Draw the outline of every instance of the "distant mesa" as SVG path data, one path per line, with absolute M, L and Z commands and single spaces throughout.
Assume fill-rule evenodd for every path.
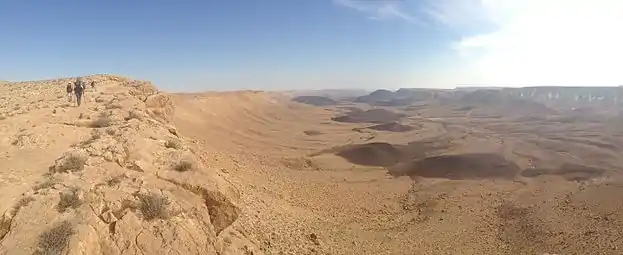
M 503 93 L 500 90 L 482 89 L 481 90 L 477 90 L 466 94 L 461 97 L 459 101 L 464 104 L 474 105 L 494 103 L 500 103 L 511 99 L 509 96 Z
M 396 91 L 395 94 L 398 99 L 403 99 L 407 98 L 414 102 L 417 101 L 422 101 L 437 97 L 438 91 L 439 90 L 425 89 L 424 89 L 402 88 Z
M 374 91 L 367 95 L 363 96 L 361 96 L 355 99 L 355 102 L 362 103 L 371 103 L 379 101 L 386 101 L 393 100 L 394 98 L 394 92 L 388 90 L 380 89 L 375 91 Z
M 389 123 L 379 124 L 367 127 L 367 129 L 370 129 L 379 131 L 400 132 L 407 132 L 415 129 L 414 127 L 402 124 L 395 122 L 391 122 Z
M 380 123 L 395 122 L 406 116 L 403 114 L 399 114 L 388 110 L 382 109 L 372 109 L 366 111 L 358 110 L 354 110 L 345 115 L 331 118 L 333 120 L 338 122 L 351 123 Z
M 409 105 L 415 102 L 420 101 L 427 100 L 436 96 L 436 92 L 429 89 L 416 89 L 402 88 L 394 92 L 387 90 L 377 90 L 367 95 L 356 98 L 354 102 L 361 103 L 367 103 L 372 105 L 383 106 L 393 106 L 391 107 L 404 106 Z
M 301 90 L 291 91 L 291 95 L 295 97 L 300 96 L 318 96 L 330 98 L 335 99 L 339 101 L 343 99 L 350 99 L 365 95 L 369 93 L 369 91 L 364 89 L 323 89 L 319 90 Z M 353 100 L 348 100 L 351 101 Z
M 503 90 L 485 89 L 478 90 L 464 94 L 454 101 L 457 110 L 462 111 L 476 110 L 497 111 L 504 112 L 507 114 L 519 113 L 523 114 L 527 113 L 534 114 L 553 114 L 555 111 L 543 104 L 535 101 L 513 97 L 504 91 Z
M 330 98 L 321 96 L 299 96 L 294 98 L 293 97 L 292 101 L 305 104 L 316 106 L 329 106 L 336 105 L 337 103 L 338 102 Z

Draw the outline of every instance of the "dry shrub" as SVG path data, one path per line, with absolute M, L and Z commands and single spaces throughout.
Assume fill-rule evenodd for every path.
M 111 136 L 115 136 L 117 133 L 117 128 L 116 130 L 113 126 L 112 128 L 108 128 L 106 129 L 106 133 Z
M 128 116 L 124 118 L 127 121 L 133 119 L 141 120 L 143 118 L 144 114 L 137 109 L 133 109 L 128 112 Z
M 51 179 L 49 179 L 44 182 L 37 184 L 34 187 L 33 185 L 33 190 L 36 191 L 38 191 L 42 189 L 47 189 L 53 187 L 56 183 L 56 181 Z
M 111 126 L 112 122 L 108 116 L 101 116 L 91 122 L 90 127 L 95 128 L 99 128 Z
M 114 109 L 121 109 L 124 107 L 121 104 L 117 103 L 111 103 L 107 105 L 106 105 L 105 109 L 109 109 L 107 110 Z
M 153 193 L 143 194 L 139 195 L 140 204 L 139 207 L 144 219 L 149 221 L 157 218 L 162 219 L 167 219 L 169 216 L 168 211 L 168 207 L 169 203 L 168 198 L 162 195 Z
M 121 182 L 125 177 L 123 174 L 122 175 L 118 175 L 113 177 L 111 177 L 106 181 L 107 185 L 112 187 L 113 186 L 119 185 Z
M 58 204 L 57 205 L 57 209 L 59 212 L 63 212 L 68 208 L 72 207 L 71 208 L 75 209 L 79 207 L 82 203 L 78 195 L 78 189 L 74 188 L 72 188 L 69 192 L 61 193 L 60 196 L 60 200 Z
M 86 156 L 85 156 L 80 153 L 76 151 L 73 151 L 66 153 L 59 159 L 57 161 L 54 167 L 57 172 L 68 172 L 81 171 L 83 170 L 87 160 Z
M 188 156 L 184 156 L 186 157 L 181 157 L 175 164 L 173 167 L 173 169 L 179 172 L 184 172 L 188 171 L 193 170 L 196 168 L 196 163 L 192 157 Z
M 44 255 L 63 254 L 66 250 L 69 244 L 71 237 L 75 232 L 72 224 L 67 221 L 63 221 L 56 225 L 52 228 L 45 232 L 40 235 L 38 239 L 38 250 L 34 254 L 40 255 Z
M 14 210 L 12 212 L 12 216 L 15 216 L 21 208 L 26 206 L 31 202 L 35 200 L 32 196 L 24 196 L 26 197 L 22 197 L 14 206 Z
M 20 208 L 26 206 L 31 202 L 35 200 L 32 196 L 24 196 L 26 197 L 22 197 L 15 206 L 16 208 Z
M 91 137 L 89 139 L 85 140 L 80 143 L 80 146 L 85 146 L 90 144 L 94 142 L 102 137 L 101 133 L 96 129 L 93 129 L 91 133 Z
M 313 130 L 307 130 L 303 132 L 305 133 L 304 134 L 311 136 L 313 136 L 322 135 L 323 133 L 319 131 Z
M 167 148 L 180 149 L 182 148 L 182 144 L 180 140 L 173 138 L 168 138 L 166 142 L 165 143 L 165 147 Z

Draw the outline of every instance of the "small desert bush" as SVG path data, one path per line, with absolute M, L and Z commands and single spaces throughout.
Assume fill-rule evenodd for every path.
M 124 118 L 127 121 L 132 119 L 136 119 L 141 120 L 143 118 L 143 114 L 137 109 L 132 109 L 128 111 L 128 116 Z
M 78 195 L 78 189 L 74 188 L 69 191 L 70 192 L 61 193 L 60 196 L 60 200 L 58 204 L 57 205 L 57 209 L 59 212 L 63 212 L 68 208 L 78 208 L 82 203 Z
M 35 200 L 32 196 L 24 196 L 26 197 L 22 197 L 15 206 L 16 208 L 20 208 L 26 206 L 31 202 Z
M 86 163 L 87 159 L 85 156 L 75 151 L 73 151 L 65 154 L 58 164 L 55 166 L 57 172 L 65 172 L 69 171 L 71 172 L 84 170 L 84 167 Z
M 117 129 L 116 129 L 113 127 L 109 128 L 107 128 L 106 131 L 107 134 L 111 136 L 113 136 L 117 134 Z
M 323 134 L 322 132 L 314 130 L 306 130 L 308 131 L 304 131 L 304 134 L 311 136 L 314 136 Z
M 92 130 L 96 132 L 91 132 L 91 135 L 89 139 L 85 140 L 80 143 L 80 146 L 85 146 L 94 142 L 102 137 L 101 133 L 96 129 L 94 129 Z
M 53 187 L 56 183 L 56 181 L 51 179 L 49 179 L 44 182 L 37 184 L 34 187 L 33 185 L 33 190 L 36 191 L 38 191 L 42 189 L 47 189 Z
M 63 221 L 53 227 L 47 231 L 41 234 L 38 239 L 38 250 L 33 254 L 42 255 L 63 254 L 66 250 L 68 246 L 71 237 L 75 232 L 72 224 L 67 221 Z
M 168 206 L 170 202 L 168 200 L 165 196 L 158 194 L 152 193 L 147 194 L 143 194 L 139 195 L 140 204 L 139 207 L 144 219 L 149 221 L 157 218 L 162 219 L 166 219 L 169 217 L 168 210 Z
M 126 178 L 125 177 L 124 175 L 116 175 L 118 176 L 111 177 L 106 181 L 107 185 L 113 187 L 111 186 L 115 186 L 121 183 L 122 179 Z
M 21 208 L 26 206 L 30 203 L 35 200 L 32 196 L 24 196 L 26 197 L 22 197 L 14 206 L 14 209 L 12 213 L 13 216 L 15 216 Z
M 111 125 L 112 123 L 112 121 L 106 116 L 101 116 L 96 119 L 92 121 L 90 126 L 93 128 L 98 128 L 107 127 Z
M 107 105 L 106 105 L 105 109 L 109 109 L 107 110 L 114 109 L 120 109 L 124 107 L 121 104 L 117 103 L 111 103 Z
M 167 148 L 180 149 L 182 148 L 182 144 L 180 140 L 173 138 L 168 138 L 166 142 L 165 143 L 165 147 Z
M 186 157 L 182 157 L 174 164 L 173 169 L 179 172 L 184 172 L 188 171 L 193 170 L 196 168 L 196 162 L 189 156 L 184 156 Z

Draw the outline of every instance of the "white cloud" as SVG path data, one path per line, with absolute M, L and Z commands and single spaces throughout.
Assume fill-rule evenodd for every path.
M 458 30 L 464 36 L 452 45 L 459 55 L 465 58 L 469 67 L 465 71 L 475 73 L 478 79 L 463 82 L 529 85 L 616 85 L 623 84 L 623 74 L 618 67 L 623 59 L 623 35 L 619 32 L 623 19 L 623 1 L 619 0 L 438 0 L 426 11 L 430 16 L 448 28 Z M 484 31 L 493 27 L 493 31 Z
M 333 0 L 334 4 L 349 8 L 365 14 L 366 14 L 368 19 L 377 20 L 387 20 L 396 19 L 403 20 L 411 22 L 420 22 L 415 17 L 405 12 L 400 8 L 402 6 L 399 5 L 400 1 L 396 0 L 380 0 L 376 1 L 368 0 Z

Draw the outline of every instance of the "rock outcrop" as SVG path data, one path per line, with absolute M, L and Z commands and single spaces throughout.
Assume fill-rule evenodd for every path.
M 241 214 L 238 191 L 230 185 L 223 173 L 207 167 L 194 152 L 193 145 L 170 124 L 174 110 L 172 100 L 149 83 L 108 75 L 95 75 L 82 78 L 87 82 L 96 81 L 96 91 L 88 88 L 83 106 L 76 107 L 69 103 L 64 93 L 64 85 L 71 82 L 72 78 L 7 84 L 3 96 L 14 100 L 3 101 L 0 124 L 2 134 L 17 130 L 13 143 L 1 143 L 15 147 L 7 150 L 8 158 L 1 167 L 20 167 L 33 176 L 22 185 L 9 181 L 6 174 L 1 175 L 5 185 L 16 185 L 12 192 L 3 192 L 0 197 L 0 254 L 243 254 L 247 252 L 260 253 L 253 241 L 234 235 L 236 231 L 225 231 Z M 58 154 L 55 160 L 28 159 L 26 154 L 19 160 L 17 150 L 27 148 L 34 153 Z M 56 134 L 45 139 L 38 128 L 43 129 L 46 134 Z

